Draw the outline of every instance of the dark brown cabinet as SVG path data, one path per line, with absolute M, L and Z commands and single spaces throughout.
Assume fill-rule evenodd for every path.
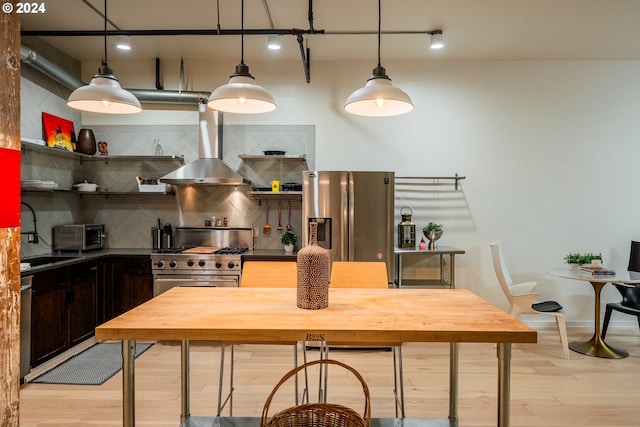
M 72 346 L 93 335 L 96 324 L 97 291 L 98 279 L 98 265 L 96 261 L 89 261 L 81 263 L 40 272 L 34 274 L 32 301 L 32 343 L 31 360 L 32 366 L 36 366 L 67 350 Z
M 122 256 L 106 257 L 34 273 L 33 283 L 32 310 L 31 363 L 35 367 L 52 358 L 94 335 L 95 327 L 145 302 L 153 297 L 153 281 L 150 256 Z
M 70 347 L 81 342 L 87 338 L 94 335 L 94 331 L 97 324 L 96 310 L 97 304 L 97 296 L 98 266 L 96 261 L 92 261 L 69 267 L 68 321 L 69 341 Z
M 36 366 L 65 350 L 67 346 L 67 336 L 66 332 L 67 316 L 66 309 L 68 278 L 68 271 L 66 267 L 34 274 L 32 300 L 32 329 L 31 362 L 32 366 Z
M 115 257 L 109 259 L 109 265 L 108 269 L 111 273 L 109 279 L 110 282 L 105 299 L 108 303 L 107 313 L 110 314 L 109 318 L 115 317 L 149 300 L 153 297 L 153 278 L 151 270 L 151 261 L 149 256 L 130 256 L 126 257 Z

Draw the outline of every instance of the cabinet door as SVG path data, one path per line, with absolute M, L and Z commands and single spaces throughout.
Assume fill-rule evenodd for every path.
M 31 360 L 32 366 L 36 366 L 60 353 L 68 348 L 67 317 L 66 303 L 67 299 L 68 269 L 64 267 L 34 274 L 32 301 L 32 341 Z
M 97 298 L 97 288 L 98 270 L 96 261 L 90 261 L 73 265 L 69 267 L 69 287 L 67 300 L 69 341 L 70 347 L 93 335 L 96 326 Z
M 151 270 L 151 261 L 149 256 L 133 256 L 135 257 L 119 258 L 113 259 L 112 270 L 113 313 L 114 317 L 119 315 L 149 300 L 153 297 L 153 278 Z
M 97 261 L 97 276 L 96 299 L 96 325 L 100 325 L 111 318 L 111 291 L 109 286 L 110 282 L 109 278 L 110 266 L 109 258 L 102 258 Z

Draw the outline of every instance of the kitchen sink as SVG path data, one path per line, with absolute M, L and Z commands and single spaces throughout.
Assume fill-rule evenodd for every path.
M 29 259 L 22 260 L 22 262 L 29 263 L 33 267 L 49 264 L 57 262 L 65 261 L 73 259 L 78 258 L 78 256 L 40 256 L 42 257 L 37 257 Z

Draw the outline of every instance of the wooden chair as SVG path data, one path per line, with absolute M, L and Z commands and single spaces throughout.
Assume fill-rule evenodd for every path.
M 245 261 L 242 268 L 241 280 L 240 287 L 276 287 L 280 288 L 284 287 L 289 288 L 297 286 L 297 265 L 295 261 Z
M 382 262 L 361 262 L 335 261 L 332 265 L 330 281 L 330 287 L 337 288 L 389 288 L 387 275 L 386 264 Z
M 389 288 L 388 278 L 386 266 L 385 262 L 334 261 L 331 268 L 330 283 L 330 288 Z M 402 351 L 402 343 L 395 343 L 392 348 L 393 353 L 394 389 L 396 417 L 400 414 L 402 418 L 405 418 L 403 383 Z M 328 347 L 324 352 L 328 358 Z
M 556 302 L 550 301 L 535 303 L 540 294 L 532 292 L 537 285 L 534 281 L 518 283 L 514 283 L 510 276 L 505 263 L 500 243 L 500 241 L 493 241 L 490 245 L 495 273 L 499 283 L 510 305 L 507 313 L 513 317 L 517 317 L 521 314 L 542 314 L 554 316 L 556 321 L 558 331 L 566 358 L 570 359 L 565 319 L 563 314 L 559 311 L 562 307 Z
M 297 285 L 297 266 L 295 261 L 244 261 L 242 269 L 240 287 L 263 288 L 295 288 Z M 222 396 L 224 372 L 224 358 L 226 345 L 222 343 L 221 350 L 220 371 L 218 401 L 218 416 L 220 416 L 224 407 L 228 402 L 230 406 L 230 416 L 232 415 L 233 399 L 234 346 L 230 345 L 230 368 L 229 391 L 223 403 Z M 305 386 L 302 396 L 303 401 L 308 401 L 308 377 L 305 369 Z M 294 349 L 294 368 L 298 366 L 298 342 L 292 342 Z M 296 373 L 295 388 L 295 405 L 299 404 L 299 390 L 297 374 Z M 307 362 L 306 354 L 303 350 L 303 363 Z

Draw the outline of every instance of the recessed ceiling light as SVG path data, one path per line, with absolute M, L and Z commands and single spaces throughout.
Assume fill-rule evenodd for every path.
M 116 42 L 116 47 L 120 50 L 124 50 L 126 51 L 131 50 L 130 38 L 131 37 L 122 35 L 117 37 Z
M 281 45 L 280 36 L 270 35 L 268 38 L 268 44 L 267 42 L 268 49 L 273 50 L 279 50 L 281 49 Z
M 442 30 L 434 30 L 429 33 L 430 35 L 430 48 L 434 50 L 441 49 L 444 47 L 444 43 L 443 34 Z

